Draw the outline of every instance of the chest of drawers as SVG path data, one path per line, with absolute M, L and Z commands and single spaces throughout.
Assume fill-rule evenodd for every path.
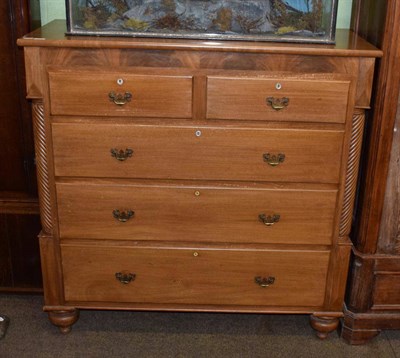
M 20 40 L 25 49 L 28 97 L 33 104 L 42 225 L 40 240 L 45 293 L 45 308 L 52 322 L 67 333 L 77 319 L 79 309 L 112 309 L 284 313 L 311 313 L 311 322 L 321 339 L 336 328 L 341 316 L 351 243 L 349 236 L 364 121 L 364 110 L 369 107 L 374 61 L 381 52 L 346 31 L 335 46 L 232 42 L 219 43 L 203 41 L 65 37 L 57 21 Z

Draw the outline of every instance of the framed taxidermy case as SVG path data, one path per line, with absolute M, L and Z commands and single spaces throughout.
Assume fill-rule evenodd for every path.
M 88 35 L 150 37 L 206 39 L 221 40 L 233 40 L 334 43 L 337 9 L 337 0 L 66 0 L 68 34 Z

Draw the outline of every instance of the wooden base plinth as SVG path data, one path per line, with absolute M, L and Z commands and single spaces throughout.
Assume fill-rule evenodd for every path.
M 356 313 L 345 307 L 344 312 L 344 320 L 340 336 L 348 343 L 354 345 L 359 345 L 367 343 L 381 332 L 381 330 L 400 329 L 400 311 L 384 312 L 372 312 Z

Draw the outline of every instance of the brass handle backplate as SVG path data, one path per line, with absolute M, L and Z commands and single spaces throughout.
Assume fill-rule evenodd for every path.
M 114 102 L 116 105 L 121 106 L 125 105 L 126 103 L 131 101 L 132 97 L 132 95 L 130 92 L 120 93 L 115 93 L 114 91 L 110 91 L 112 92 L 109 92 L 109 97 L 110 101 Z
M 130 282 L 135 280 L 136 276 L 136 274 L 124 271 L 123 272 L 119 272 L 115 273 L 115 276 L 118 281 L 119 281 L 123 284 L 129 284 Z
M 284 162 L 285 158 L 285 154 L 281 153 L 276 154 L 264 153 L 263 156 L 263 160 L 271 166 L 275 167 Z
M 130 219 L 134 217 L 134 211 L 130 210 L 124 211 L 121 212 L 120 210 L 116 209 L 114 210 L 113 211 L 113 217 L 119 221 L 122 222 L 126 222 Z
M 256 278 L 255 276 L 255 283 L 259 285 L 261 287 L 266 288 L 275 283 L 275 277 L 270 276 L 266 277 L 257 276 Z
M 279 98 L 272 97 L 268 97 L 266 100 L 267 104 L 273 108 L 274 110 L 278 111 L 283 109 L 289 105 L 289 98 L 285 97 Z
M 128 148 L 127 148 L 124 150 L 119 150 L 115 148 L 112 148 L 111 150 L 110 148 L 111 156 L 115 158 L 119 161 L 124 161 L 128 159 L 130 157 L 132 157 L 133 151 L 132 149 Z
M 280 221 L 280 215 L 278 214 L 268 215 L 264 214 L 260 214 L 259 217 L 260 221 L 267 226 L 271 226 Z

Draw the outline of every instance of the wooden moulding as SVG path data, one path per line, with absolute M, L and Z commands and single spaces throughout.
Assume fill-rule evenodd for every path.
M 342 211 L 339 229 L 339 237 L 346 237 L 350 234 L 354 205 L 354 200 L 356 192 L 356 188 L 359 169 L 360 158 L 361 154 L 363 136 L 365 120 L 365 111 L 363 110 L 357 109 L 353 115 L 353 120 L 347 168 Z
M 50 187 L 48 167 L 48 147 L 46 137 L 45 118 L 43 102 L 39 101 L 34 101 L 32 111 L 33 117 L 35 144 L 36 160 L 37 166 L 38 186 L 41 219 L 43 231 L 47 233 L 51 233 L 53 228 L 52 213 L 52 206 L 50 194 Z
M 321 56 L 319 55 L 353 57 L 380 57 L 382 53 L 373 46 L 352 32 L 347 30 L 336 30 L 336 45 L 304 44 L 296 44 L 268 42 L 226 41 L 216 41 L 162 39 L 136 38 L 125 38 L 115 37 L 101 38 L 94 36 L 65 36 L 66 28 L 64 20 L 56 20 L 50 23 L 18 40 L 18 45 L 26 47 L 36 46 L 47 47 L 66 47 L 65 39 L 68 43 L 68 47 L 83 48 L 103 48 L 126 49 L 138 48 L 148 50 L 189 50 L 193 51 L 232 52 L 261 53 L 285 53 L 293 55 L 298 55 L 300 46 L 302 55 Z M 39 41 L 44 38 L 46 41 Z
M 39 206 L 37 198 L 11 198 L 9 199 L 0 199 L 0 214 L 15 214 L 30 215 L 34 215 L 39 214 Z

